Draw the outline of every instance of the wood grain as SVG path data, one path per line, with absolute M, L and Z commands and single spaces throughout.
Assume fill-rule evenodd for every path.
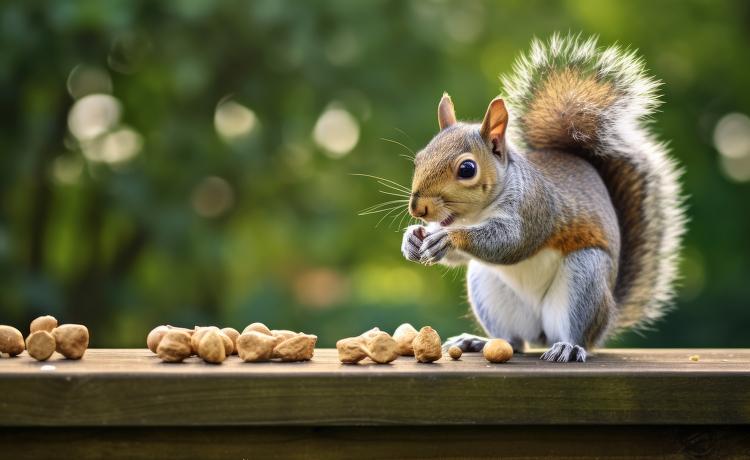
M 535 458 L 620 459 L 642 459 L 748 458 L 750 454 L 750 428 L 746 426 L 437 426 L 431 427 L 298 427 L 257 428 L 253 427 L 111 428 L 60 428 L 53 430 L 41 430 L 37 428 L 11 428 L 0 431 L 0 446 L 5 457 L 18 460 L 43 458 L 100 459 L 244 459 L 280 458 L 293 460 L 378 459 L 389 458 L 412 459 L 484 459 L 499 458 L 530 459 Z
M 490 364 L 479 354 L 466 353 L 459 362 L 444 358 L 433 364 L 418 363 L 413 357 L 401 357 L 390 365 L 367 364 L 341 365 L 334 350 L 317 350 L 313 361 L 298 363 L 243 363 L 234 355 L 220 365 L 210 365 L 195 357 L 177 365 L 164 363 L 147 350 L 89 350 L 81 361 L 54 358 L 46 362 L 36 362 L 25 353 L 16 358 L 0 359 L 0 426 L 95 426 L 353 425 L 602 424 L 750 424 L 750 350 L 602 350 L 586 363 L 550 363 L 539 360 L 539 352 L 515 356 L 505 364 Z M 692 363 L 687 357 L 698 354 L 701 360 Z M 55 370 L 41 370 L 43 366 L 53 366 Z

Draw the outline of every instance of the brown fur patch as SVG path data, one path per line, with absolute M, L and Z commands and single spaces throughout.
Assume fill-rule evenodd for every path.
M 568 149 L 591 148 L 596 144 L 599 119 L 599 112 L 616 101 L 617 95 L 614 91 L 611 83 L 597 80 L 595 74 L 584 78 L 578 69 L 567 69 L 554 71 L 545 78 L 543 84 L 535 92 L 528 105 L 528 112 L 523 116 L 522 121 L 525 127 L 525 139 L 534 149 L 552 148 Z
M 471 246 L 471 241 L 468 233 L 465 229 L 457 228 L 450 231 L 450 242 L 453 248 L 461 250 L 466 250 Z
M 582 219 L 577 219 L 570 225 L 565 227 L 561 230 L 556 232 L 543 243 L 536 251 L 546 248 L 555 249 L 566 255 L 585 248 L 590 248 L 597 247 L 607 250 L 609 246 L 606 236 L 602 227 L 593 222 Z

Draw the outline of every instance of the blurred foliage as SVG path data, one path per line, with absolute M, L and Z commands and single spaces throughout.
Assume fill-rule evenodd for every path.
M 378 1 L 57 1 L 53 2 L 5 1 L 0 8 L 0 320 L 25 330 L 31 319 L 44 313 L 89 326 L 95 347 L 143 347 L 148 330 L 159 324 L 231 326 L 240 329 L 252 321 L 318 334 L 322 347 L 375 326 L 391 331 L 402 322 L 436 327 L 443 338 L 473 329 L 461 272 L 409 263 L 400 256 L 400 221 L 387 219 L 376 228 L 380 215 L 357 216 L 358 211 L 391 198 L 377 181 L 351 173 L 378 175 L 409 186 L 413 166 L 399 156 L 407 150 L 379 138 L 395 140 L 416 151 L 437 132 L 436 107 L 443 90 L 452 94 L 459 118 L 479 120 L 499 90 L 498 74 L 506 71 L 534 36 L 545 39 L 556 31 L 600 35 L 600 46 L 616 43 L 638 49 L 654 75 L 663 80 L 664 105 L 653 126 L 686 169 L 684 180 L 692 220 L 686 242 L 683 285 L 676 310 L 644 337 L 628 332 L 610 345 L 646 347 L 748 347 L 750 255 L 750 187 L 724 174 L 712 138 L 717 121 L 729 112 L 749 113 L 750 3 L 721 1 L 660 2 L 648 1 L 484 2 Z M 111 95 L 91 99 L 91 92 Z M 74 104 L 84 111 L 74 117 Z

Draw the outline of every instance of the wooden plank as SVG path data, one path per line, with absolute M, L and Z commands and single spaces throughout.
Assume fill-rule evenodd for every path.
M 82 361 L 55 358 L 41 364 L 25 355 L 0 361 L 0 426 L 191 426 L 246 425 L 327 425 L 564 424 L 750 424 L 750 350 L 603 350 L 586 363 L 548 363 L 538 359 L 539 353 L 517 355 L 505 364 L 490 364 L 479 354 L 466 354 L 459 362 L 444 358 L 434 364 L 423 364 L 410 357 L 401 357 L 390 365 L 367 364 L 341 365 L 334 350 L 317 350 L 313 361 L 298 363 L 243 363 L 235 355 L 220 365 L 210 365 L 194 357 L 181 364 L 165 364 L 147 350 L 89 350 Z M 688 359 L 693 353 L 702 356 L 696 363 Z M 48 365 L 55 370 L 41 370 Z
M 412 459 L 563 458 L 604 459 L 647 459 L 748 458 L 750 454 L 750 426 L 450 426 L 427 427 L 289 427 L 267 428 L 240 427 L 136 428 L 58 428 L 51 430 L 40 428 L 12 428 L 0 430 L 0 444 L 4 458 L 23 459 L 51 458 L 100 459 L 164 459 L 275 458 L 307 460 L 316 459 L 334 460 L 355 458 L 359 460 L 390 458 Z

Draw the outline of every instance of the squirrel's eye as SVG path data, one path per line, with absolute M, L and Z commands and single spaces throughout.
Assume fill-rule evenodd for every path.
M 476 162 L 468 160 L 461 163 L 458 170 L 458 178 L 471 178 L 475 176 L 477 171 Z

